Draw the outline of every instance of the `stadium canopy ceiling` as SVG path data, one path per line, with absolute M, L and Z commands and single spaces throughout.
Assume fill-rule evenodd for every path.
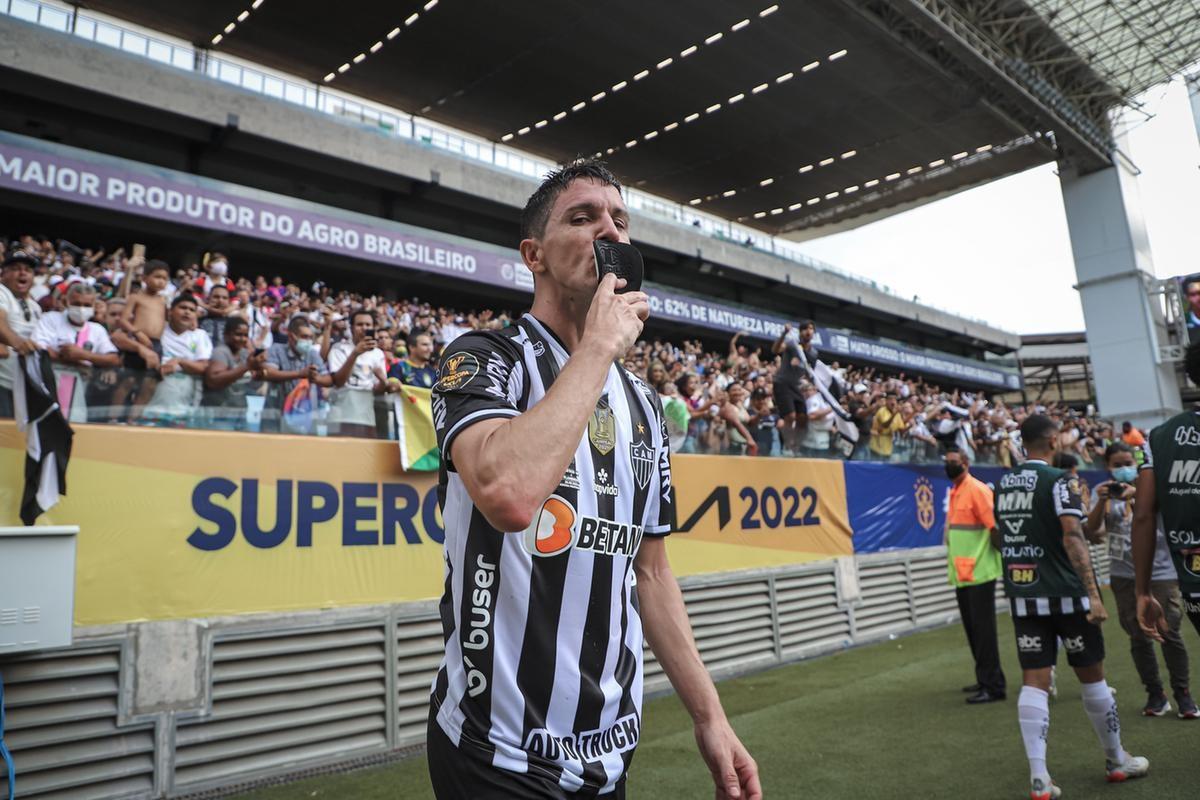
M 801 239 L 841 229 L 1051 160 L 1088 172 L 1112 163 L 1111 110 L 1200 57 L 1200 0 L 692 0 L 684 4 L 632 0 L 481 3 L 458 0 L 209 0 L 203 3 L 147 3 L 142 0 L 86 0 L 90 8 L 183 38 L 217 54 L 226 53 L 435 120 L 561 162 L 582 154 L 601 153 L 630 185 L 769 232 Z

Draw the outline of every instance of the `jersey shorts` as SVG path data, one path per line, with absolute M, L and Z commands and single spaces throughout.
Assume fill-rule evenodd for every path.
M 1103 661 L 1105 654 L 1104 640 L 1100 626 L 1088 622 L 1086 613 L 1078 612 L 1070 614 L 1054 614 L 1043 616 L 1013 617 L 1019 664 L 1025 670 L 1042 669 L 1056 665 L 1059 639 L 1066 653 L 1068 664 L 1075 668 L 1089 667 Z
M 487 759 L 476 757 L 471 749 L 456 747 L 437 722 L 435 713 L 431 713 L 427 731 L 428 769 L 436 800 L 510 800 L 517 797 L 526 800 L 566 800 L 580 795 L 563 789 L 555 775 L 532 766 L 525 774 L 495 768 Z M 625 779 L 621 778 L 610 793 L 601 796 L 608 800 L 626 800 Z

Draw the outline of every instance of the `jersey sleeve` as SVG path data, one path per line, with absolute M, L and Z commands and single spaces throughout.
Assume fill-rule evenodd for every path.
M 1052 491 L 1056 516 L 1073 516 L 1082 518 L 1084 514 L 1083 509 L 1082 488 L 1078 479 L 1069 475 L 1064 475 L 1055 481 Z
M 438 378 L 431 393 L 431 406 L 439 446 L 449 467 L 452 460 L 452 445 L 457 435 L 471 425 L 487 419 L 514 417 L 520 413 L 517 404 L 523 382 L 523 364 L 511 343 L 480 331 L 457 337 L 443 352 Z
M 643 516 L 643 532 L 647 535 L 664 536 L 671 533 L 674 516 L 674 496 L 672 489 L 671 459 L 669 437 L 666 425 L 666 418 L 662 405 L 661 399 L 656 396 L 653 404 L 657 418 L 658 436 L 654 469 L 654 490 L 648 497 Z
M 1143 470 L 1153 470 L 1153 459 L 1151 441 L 1151 437 L 1147 437 L 1141 446 L 1142 457 L 1142 462 L 1139 466 L 1139 472 Z

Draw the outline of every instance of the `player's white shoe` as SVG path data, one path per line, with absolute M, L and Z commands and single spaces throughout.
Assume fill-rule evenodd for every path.
M 1032 778 L 1031 783 L 1030 796 L 1031 800 L 1055 800 L 1063 795 L 1061 789 L 1048 778 Z
M 1106 780 L 1111 783 L 1120 782 L 1145 776 L 1148 772 L 1150 765 L 1148 759 L 1127 754 L 1123 763 L 1117 763 L 1106 759 Z

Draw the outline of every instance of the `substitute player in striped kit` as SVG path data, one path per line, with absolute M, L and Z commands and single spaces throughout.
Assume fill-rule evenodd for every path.
M 1048 700 L 1052 673 L 1060 642 L 1081 684 L 1084 709 L 1106 754 L 1106 780 L 1116 783 L 1148 774 L 1149 760 L 1130 754 L 1123 749 L 1117 703 L 1106 681 L 1104 669 L 1104 642 L 1099 625 L 1107 619 L 1082 527 L 1083 507 L 1078 479 L 1049 465 L 1059 440 L 1057 423 L 1045 415 L 1033 414 L 1021 424 L 1021 436 L 1028 460 L 1001 477 L 995 491 L 995 545 L 1001 552 L 1006 594 L 1010 599 L 1023 684 L 1018 701 L 1018 720 L 1030 767 L 1030 800 L 1051 800 L 1063 794 L 1052 781 L 1047 766 L 1047 745 L 1050 717 Z
M 672 504 L 669 444 L 658 394 L 615 362 L 637 340 L 649 311 L 647 296 L 609 273 L 599 280 L 594 241 L 629 242 L 629 219 L 617 180 L 598 162 L 582 161 L 550 174 L 529 200 L 522 216 L 521 255 L 536 281 L 532 310 L 506 330 L 469 332 L 447 347 L 431 404 L 442 456 L 439 490 L 445 526 L 445 589 L 440 605 L 446 650 L 433 687 L 428 742 L 430 775 L 438 799 L 624 797 L 626 775 L 641 733 L 643 633 L 695 722 L 696 738 L 721 798 L 761 797 L 755 764 L 729 725 L 710 677 L 699 658 L 679 588 L 667 561 L 664 538 L 670 531 Z

